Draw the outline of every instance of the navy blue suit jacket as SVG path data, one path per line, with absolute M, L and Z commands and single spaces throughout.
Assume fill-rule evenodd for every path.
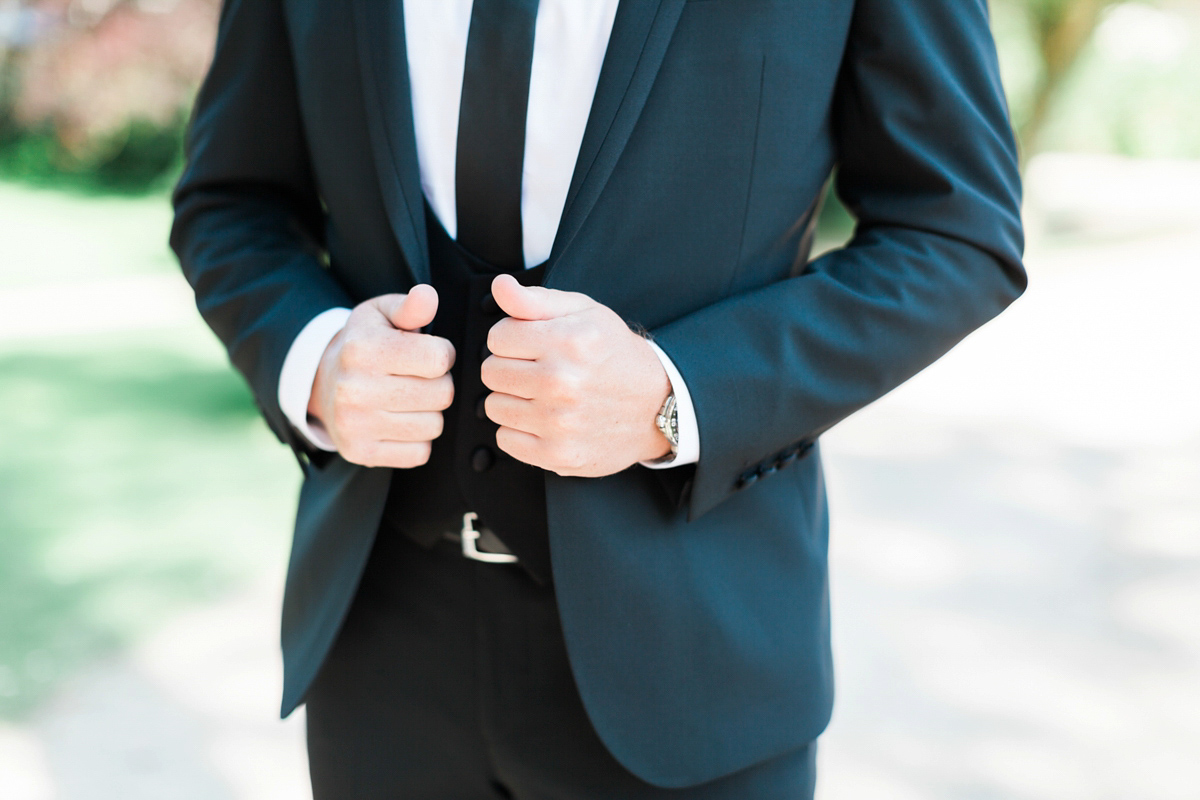
M 679 368 L 693 396 L 703 449 L 699 464 L 660 473 L 636 467 L 603 479 L 545 477 L 554 574 L 571 664 L 591 721 L 612 753 L 635 774 L 659 786 L 690 786 L 751 765 L 814 739 L 827 724 L 833 696 L 826 561 L 827 511 L 816 437 L 925 367 L 1018 296 L 1024 287 L 1017 164 L 984 0 L 622 0 L 546 276 L 547 286 L 587 293 L 648 330 Z M 313 464 L 277 406 L 277 383 L 284 356 L 299 330 L 318 313 L 430 279 L 399 0 L 226 0 L 214 64 L 197 102 L 172 239 L 202 312 L 252 387 L 270 428 L 295 447 L 306 465 L 284 607 L 285 714 L 299 703 L 337 633 L 372 545 L 393 470 L 360 468 L 336 457 Z M 859 220 L 850 246 L 809 262 L 810 233 L 823 189 L 836 166 L 836 191 Z

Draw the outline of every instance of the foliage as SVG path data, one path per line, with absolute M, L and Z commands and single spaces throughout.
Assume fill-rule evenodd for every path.
M 161 187 L 177 170 L 186 110 L 210 58 L 219 0 L 0 0 L 0 176 L 100 189 L 138 190 Z M 1044 147 L 1118 150 L 1129 154 L 1200 156 L 1200 120 L 1193 88 L 1200 67 L 1174 75 L 1116 68 L 1095 56 L 1093 42 L 1097 29 L 1123 8 L 1161 6 L 1176 16 L 1191 14 L 1193 29 L 1200 30 L 1200 4 L 1195 0 L 990 0 L 1013 114 L 1024 159 Z M 1086 82 L 1100 73 L 1121 90 L 1119 98 Z M 1066 108 L 1072 131 L 1064 137 L 1059 122 Z
M 160 189 L 178 172 L 182 158 L 182 145 L 185 128 L 184 116 L 165 126 L 146 119 L 133 119 L 117 130 L 100 137 L 83 151 L 67 149 L 51 127 L 45 126 L 0 139 L 0 177 L 38 184 L 102 191 L 137 192 Z
M 1027 17 L 1032 39 L 1041 60 L 1041 76 L 1036 86 L 1028 114 L 1018 127 L 1018 133 L 1022 146 L 1022 152 L 1027 154 L 1036 148 L 1039 134 L 1044 125 L 1065 78 L 1089 41 L 1100 21 L 1103 10 L 1118 0 L 1021 0 Z
M 1004 78 L 1025 161 L 1040 150 L 1114 152 L 1132 156 L 1200 158 L 1200 96 L 1194 91 L 1200 76 L 1200 3 L 1195 0 L 992 0 L 993 25 L 1000 48 Z
M 195 90 L 207 67 L 215 31 L 218 0 L 13 0 L 0 4 L 0 176 L 127 190 L 156 188 L 179 166 L 183 121 Z

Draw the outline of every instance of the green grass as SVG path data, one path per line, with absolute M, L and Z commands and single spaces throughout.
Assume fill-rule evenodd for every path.
M 128 643 L 189 604 L 217 596 L 284 562 L 299 472 L 288 451 L 267 432 L 241 379 L 231 371 L 211 334 L 197 321 L 170 329 L 0 343 L 0 718 L 15 718 L 36 707 L 62 679 L 87 662 Z M 0 219 L 23 221 L 5 231 L 7 250 L 25 256 L 0 263 L 0 290 L 20 284 L 160 272 L 172 269 L 163 241 L 169 216 L 163 198 L 88 198 L 0 185 Z
M 158 193 L 139 196 L 91 195 L 0 182 L 0 243 L 0 290 L 16 285 L 149 274 L 178 273 L 176 263 L 166 244 L 172 213 L 165 193 Z

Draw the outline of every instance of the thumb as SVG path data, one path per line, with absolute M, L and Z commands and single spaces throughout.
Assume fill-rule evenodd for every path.
M 550 289 L 538 286 L 523 286 L 512 275 L 504 274 L 495 278 L 492 284 L 492 294 L 498 306 L 512 318 L 526 320 L 546 320 L 579 312 L 595 304 L 595 301 L 583 294 Z
M 388 309 L 387 316 L 392 325 L 399 330 L 410 331 L 417 331 L 433 322 L 438 307 L 439 299 L 436 291 L 431 285 L 421 284 L 411 289 L 403 301 Z

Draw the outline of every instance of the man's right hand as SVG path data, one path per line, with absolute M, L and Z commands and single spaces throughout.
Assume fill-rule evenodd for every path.
M 431 285 L 417 285 L 407 295 L 389 294 L 367 300 L 354 309 L 346 325 L 329 343 L 319 363 L 307 412 L 325 428 L 343 459 L 370 467 L 413 468 L 427 462 L 433 441 L 443 432 L 442 412 L 452 403 L 454 388 L 449 371 L 455 360 L 455 350 L 449 340 L 417 332 L 432 322 L 438 307 L 438 295 Z

